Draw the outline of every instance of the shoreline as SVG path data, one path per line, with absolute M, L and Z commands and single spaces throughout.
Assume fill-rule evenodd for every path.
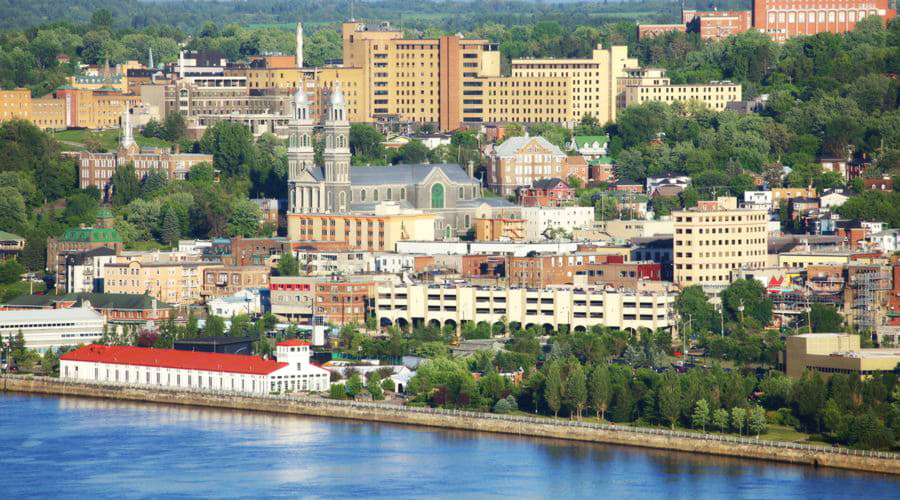
M 568 440 L 763 460 L 775 462 L 827 467 L 873 473 L 900 475 L 900 455 L 824 447 L 726 436 L 711 438 L 694 433 L 598 424 L 581 421 L 555 421 L 530 417 L 514 417 L 457 410 L 440 410 L 310 398 L 249 396 L 240 394 L 166 390 L 148 387 L 92 384 L 66 381 L 51 378 L 1 375 L 0 391 L 84 397 L 290 414 L 373 422 Z

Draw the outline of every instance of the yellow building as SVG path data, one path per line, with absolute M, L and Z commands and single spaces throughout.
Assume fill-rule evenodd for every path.
M 17 119 L 30 120 L 32 104 L 31 91 L 25 88 L 18 88 L 11 90 L 0 90 L 0 121 Z
M 116 293 L 140 295 L 145 293 L 158 300 L 173 304 L 188 304 L 200 302 L 201 297 L 203 274 L 206 269 L 220 267 L 220 264 L 214 264 L 173 260 L 128 260 L 123 259 L 118 262 L 104 265 L 103 273 L 105 293 Z
M 323 241 L 346 242 L 351 250 L 380 251 L 395 251 L 397 242 L 402 240 L 423 241 L 435 241 L 435 214 L 412 210 L 400 209 L 396 203 L 385 202 L 377 205 L 371 213 L 358 212 L 350 213 L 289 213 L 287 237 L 293 241 Z
M 496 217 L 498 218 L 474 218 L 475 236 L 475 241 L 518 240 L 525 240 L 525 219 L 519 219 Z
M 815 188 L 810 187 L 808 188 L 771 188 L 773 208 L 778 208 L 782 200 L 787 201 L 794 198 L 816 198 L 817 193 Z
M 784 362 L 786 375 L 798 380 L 807 369 L 818 372 L 826 378 L 835 373 L 856 374 L 864 377 L 883 372 L 893 372 L 900 361 L 900 349 L 860 349 L 860 336 L 840 333 L 818 333 L 787 336 Z
M 517 323 L 523 328 L 533 326 L 556 329 L 565 324 L 572 331 L 585 331 L 596 324 L 636 333 L 641 327 L 652 330 L 665 329 L 673 330 L 673 340 L 677 335 L 674 308 L 675 294 L 667 291 L 653 292 L 613 291 L 591 287 L 558 287 L 542 289 L 511 287 L 494 288 L 470 285 L 439 285 L 427 284 L 395 285 L 378 285 L 376 297 L 376 315 L 381 325 L 409 325 L 420 323 L 457 327 L 464 322 L 484 322 L 490 325 Z
M 697 102 L 714 111 L 725 111 L 727 103 L 742 100 L 742 86 L 729 81 L 713 82 L 702 84 L 671 84 L 670 79 L 665 76 L 665 70 L 654 68 L 629 68 L 626 75 L 618 78 L 618 88 L 617 105 L 620 111 L 628 106 L 652 101 L 670 104 L 674 102 Z
M 768 211 L 729 209 L 735 199 L 729 198 L 727 203 L 717 203 L 693 209 L 673 212 L 674 226 L 674 282 L 684 287 L 693 285 L 714 286 L 727 286 L 730 281 L 729 276 L 733 270 L 746 268 L 757 269 L 767 267 L 768 239 Z
M 784 268 L 794 268 L 805 269 L 811 266 L 846 266 L 852 261 L 851 257 L 855 252 L 847 250 L 835 250 L 831 251 L 819 250 L 801 251 L 782 253 L 778 254 L 778 266 Z

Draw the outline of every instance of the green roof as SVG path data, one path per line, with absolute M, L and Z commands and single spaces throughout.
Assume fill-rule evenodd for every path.
M 4 231 L 0 230 L 0 241 L 7 241 L 14 240 L 18 241 L 20 240 L 24 240 L 24 238 L 18 235 Z
M 7 305 L 27 306 L 38 307 L 51 305 L 57 302 L 75 301 L 80 306 L 86 299 L 94 307 L 102 309 L 109 308 L 139 310 L 152 309 L 154 299 L 147 294 L 109 294 L 87 293 L 74 293 L 61 295 L 21 295 L 8 301 Z M 157 300 L 157 309 L 170 309 L 175 306 Z
M 117 230 L 113 228 L 71 228 L 66 230 L 60 241 L 69 242 L 87 242 L 110 243 L 119 243 L 123 241 Z
M 595 135 L 593 136 L 574 136 L 573 138 L 576 143 L 578 148 L 581 148 L 590 143 L 597 142 L 601 145 L 608 143 L 608 138 L 605 136 L 601 136 Z

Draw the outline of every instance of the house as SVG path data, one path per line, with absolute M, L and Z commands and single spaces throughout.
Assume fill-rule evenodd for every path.
M 898 239 L 900 239 L 900 229 L 888 229 L 869 235 L 868 239 L 879 247 L 883 253 L 892 254 L 898 250 Z
M 495 146 L 489 153 L 487 171 L 487 184 L 489 188 L 504 196 L 514 194 L 518 187 L 530 185 L 533 181 L 548 177 L 568 178 L 567 161 L 567 156 L 559 147 L 540 136 L 523 136 L 521 137 L 510 137 L 500 144 Z
M 609 137 L 605 135 L 597 135 L 593 136 L 573 136 L 567 147 L 570 151 L 576 151 L 588 161 L 594 160 L 605 156 L 608 152 L 608 147 Z
M 16 257 L 24 250 L 25 244 L 25 238 L 22 237 L 15 234 L 4 231 L 0 231 L 0 259 L 6 259 L 12 257 Z
M 593 187 L 603 183 L 608 183 L 615 182 L 616 178 L 615 171 L 614 172 L 615 161 L 608 157 L 601 157 L 588 162 L 588 186 Z
M 518 189 L 517 194 L 517 204 L 526 207 L 538 206 L 549 207 L 558 207 L 574 201 L 575 197 L 575 190 L 567 183 L 561 179 L 555 178 L 543 179 L 534 181 L 530 187 L 523 187 Z
M 744 197 L 743 208 L 754 209 L 763 209 L 768 210 L 772 207 L 773 199 L 771 191 L 744 191 Z
M 820 198 L 820 203 L 822 208 L 831 208 L 843 205 L 850 197 L 853 193 L 848 190 L 837 188 L 839 189 L 828 190 L 824 191 Z
M 668 175 L 646 177 L 646 191 L 648 195 L 652 197 L 657 189 L 663 186 L 675 186 L 681 188 L 676 192 L 680 192 L 689 186 L 691 180 L 689 176 L 677 175 L 673 175 Z M 672 191 L 670 188 L 668 192 Z
M 801 197 L 789 199 L 788 206 L 788 212 L 792 220 L 795 220 L 812 210 L 819 208 L 819 198 Z
M 263 294 L 269 290 L 265 288 L 249 288 L 237 292 L 232 295 L 207 299 L 206 306 L 209 314 L 226 318 L 241 315 L 256 315 L 264 313 Z
M 636 193 L 641 195 L 644 191 L 644 187 L 642 183 L 628 179 L 618 179 L 613 185 L 612 188 L 616 191 L 622 191 Z

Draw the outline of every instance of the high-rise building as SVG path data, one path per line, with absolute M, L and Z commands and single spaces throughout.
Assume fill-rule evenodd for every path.
M 674 280 L 678 285 L 725 286 L 729 284 L 731 271 L 745 268 L 762 268 L 767 266 L 768 244 L 768 213 L 764 210 L 750 210 L 736 209 L 736 200 L 732 198 L 720 198 L 715 202 L 701 202 L 698 208 L 673 212 L 674 226 Z

